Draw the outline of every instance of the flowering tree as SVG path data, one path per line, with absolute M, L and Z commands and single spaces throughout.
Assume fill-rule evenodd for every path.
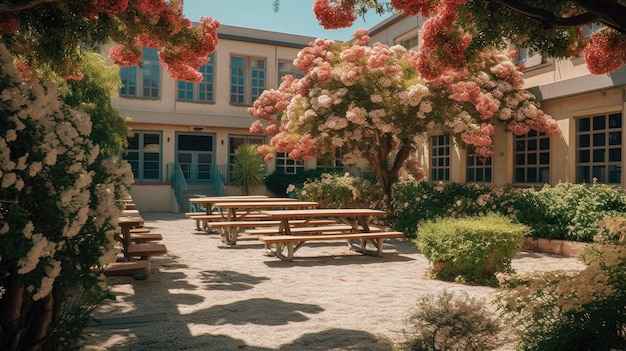
M 203 78 L 197 69 L 208 61 L 208 55 L 214 51 L 218 41 L 216 31 L 220 23 L 210 18 L 201 18 L 199 26 L 193 27 L 190 21 L 182 16 L 183 0 L 69 0 L 19 1 L 8 0 L 0 3 L 0 37 L 19 63 L 23 76 L 41 76 L 42 72 L 51 71 L 67 78 L 80 79 L 83 53 L 82 47 L 97 46 L 111 40 L 119 44 L 111 49 L 110 56 L 119 65 L 132 66 L 141 62 L 142 56 L 138 46 L 160 48 L 159 56 L 171 78 L 197 82 Z
M 343 150 L 343 164 L 353 164 L 363 158 L 377 174 L 384 193 L 389 196 L 392 184 L 403 166 L 415 171 L 415 176 L 419 177 L 419 171 L 411 157 L 417 146 L 423 144 L 429 134 L 438 128 L 450 133 L 461 146 L 468 147 L 481 158 L 492 157 L 494 123 L 503 122 L 511 132 L 519 135 L 527 133 L 531 129 L 552 134 L 557 131 L 556 122 L 539 109 L 533 95 L 524 90 L 521 75 L 508 58 L 491 50 L 482 52 L 479 58 L 461 70 L 447 71 L 424 81 L 418 74 L 419 54 L 407 51 L 399 46 L 389 47 L 379 43 L 369 46 L 370 39 L 366 30 L 358 30 L 352 43 L 337 43 L 331 40 L 317 39 L 299 53 L 293 64 L 306 75 L 301 79 L 285 76 L 279 90 L 266 90 L 247 112 L 258 119 L 251 127 L 252 133 L 265 133 L 272 136 L 270 143 L 258 149 L 269 160 L 274 152 L 285 152 L 295 159 L 309 159 Z
M 128 165 L 122 165 L 114 158 L 99 157 L 99 147 L 91 142 L 92 122 L 88 115 L 63 103 L 57 85 L 53 83 L 25 82 L 20 76 L 7 49 L 0 45 L 0 212 L 0 350 L 30 349 L 73 349 L 82 329 L 89 317 L 90 308 L 98 305 L 107 294 L 99 275 L 93 273 L 93 269 L 111 262 L 115 256 L 113 233 L 117 225 L 118 209 L 115 201 L 125 194 L 133 176 Z
M 485 0 L 392 0 L 388 3 L 378 0 L 314 0 L 313 10 L 321 25 L 328 29 L 350 27 L 358 15 L 372 9 L 379 13 L 396 10 L 408 15 L 422 15 L 428 19 L 423 28 L 425 44 L 428 40 L 430 45 L 440 53 L 452 53 L 449 59 L 432 62 L 433 66 L 456 67 L 466 62 L 450 60 L 455 56 L 468 57 L 478 53 L 485 47 L 497 47 L 501 48 L 509 43 L 558 58 L 566 58 L 583 55 L 591 72 L 597 74 L 602 74 L 614 71 L 626 63 L 626 6 L 622 0 L 612 0 L 599 2 L 581 0 L 564 2 L 554 1 L 502 0 L 497 1 Z M 463 50 L 457 44 L 459 36 L 454 34 L 460 29 L 471 38 L 471 45 Z M 596 23 L 602 24 L 607 27 L 588 36 L 583 28 Z M 426 38 L 438 38 L 444 41 L 430 41 Z M 275 0 L 275 8 L 280 1 Z M 441 55 L 436 55 L 437 59 L 442 59 Z

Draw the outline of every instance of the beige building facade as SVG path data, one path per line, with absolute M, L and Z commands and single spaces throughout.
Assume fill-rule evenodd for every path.
M 623 123 L 626 104 L 626 66 L 610 74 L 594 75 L 589 72 L 583 59 L 558 60 L 530 54 L 525 50 L 520 48 L 519 62 L 524 62 L 526 67 L 523 72 L 526 88 L 533 92 L 540 102 L 543 110 L 557 121 L 560 132 L 550 137 L 532 132 L 525 136 L 517 137 L 501 128 L 497 129 L 494 139 L 495 149 L 494 158 L 484 164 L 453 144 L 445 135 L 432 136 L 429 144 L 424 148 L 422 158 L 428 182 L 471 182 L 496 185 L 509 184 L 522 187 L 556 184 L 560 182 L 587 183 L 598 182 L 622 187 L 626 180 L 621 168 L 626 156 L 622 146 L 625 139 Z M 373 42 L 381 42 L 391 46 L 399 44 L 415 50 L 421 41 L 420 32 L 424 18 L 393 16 L 369 30 Z M 589 33 L 596 29 L 589 27 Z
M 155 50 L 145 49 L 142 66 L 121 68 L 120 73 L 123 86 L 113 104 L 123 117 L 128 117 L 130 129 L 128 150 L 121 157 L 131 163 L 135 179 L 130 192 L 139 209 L 145 211 L 181 212 L 188 210 L 188 197 L 196 195 L 227 195 L 236 194 L 238 189 L 228 186 L 229 167 L 238 145 L 246 143 L 260 144 L 267 142 L 266 136 L 250 134 L 249 129 L 254 120 L 247 112 L 253 101 L 266 89 L 278 88 L 282 76 L 286 74 L 297 74 L 292 63 L 299 51 L 315 38 L 222 25 L 218 30 L 219 44 L 216 51 L 211 55 L 209 63 L 201 68 L 204 78 L 203 82 L 195 84 L 171 79 L 159 61 Z M 268 174 L 280 166 L 287 174 L 297 169 L 312 166 L 282 157 L 267 165 Z
M 209 63 L 202 67 L 204 82 L 193 84 L 171 79 L 159 62 L 155 51 L 145 50 L 143 67 L 125 67 L 120 70 L 123 86 L 113 103 L 121 115 L 130 119 L 129 147 L 122 157 L 131 163 L 136 178 L 130 192 L 141 211 L 187 212 L 188 197 L 197 194 L 228 195 L 236 194 L 238 190 L 228 186 L 229 168 L 237 146 L 243 143 L 265 143 L 266 137 L 248 133 L 254 119 L 245 111 L 265 89 L 277 88 L 284 74 L 301 74 L 292 66 L 297 53 L 315 38 L 222 25 L 218 31 L 219 44 Z M 531 56 L 521 48 L 518 60 L 525 63 L 524 76 L 527 88 L 537 96 L 544 111 L 557 120 L 561 132 L 550 137 L 532 132 L 525 136 L 517 137 L 499 127 L 494 137 L 495 151 L 493 159 L 483 163 L 456 146 L 447 135 L 433 135 L 420 153 L 428 182 L 471 182 L 490 185 L 538 186 L 562 182 L 587 183 L 594 182 L 622 186 L 626 180 L 621 168 L 626 156 L 622 145 L 624 139 L 623 116 L 626 105 L 626 67 L 606 75 L 594 75 L 589 72 L 582 58 L 563 60 Z M 421 40 L 420 31 L 424 18 L 393 16 L 369 29 L 372 41 L 417 50 Z M 267 165 L 268 174 L 279 168 L 287 174 L 316 167 L 315 160 L 303 164 L 280 155 L 275 161 Z

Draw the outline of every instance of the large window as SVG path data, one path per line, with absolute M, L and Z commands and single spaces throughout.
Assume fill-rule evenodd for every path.
M 544 184 L 550 182 L 549 176 L 550 170 L 550 138 L 543 133 L 532 130 L 525 135 L 515 137 L 514 158 L 514 183 L 529 183 L 527 184 L 540 183 Z
M 198 83 L 193 83 L 180 80 L 178 82 L 178 86 L 177 99 L 180 101 L 185 101 L 205 103 L 215 103 L 214 92 L 214 69 L 215 65 L 214 58 L 214 53 L 209 56 L 209 62 L 199 68 L 199 72 L 203 74 L 203 80 Z
M 334 154 L 330 155 L 326 155 L 325 157 L 321 157 L 317 158 L 317 168 L 335 172 L 342 173 L 346 171 L 346 168 L 342 161 L 343 156 L 344 152 L 343 148 L 335 148 Z
M 576 135 L 576 178 L 577 182 L 581 182 L 590 183 L 595 180 L 600 183 L 613 184 L 621 184 L 622 123 L 622 113 L 612 113 L 614 114 L 598 115 L 590 117 L 578 118 L 576 124 L 577 128 Z
M 418 35 L 414 35 L 414 36 L 409 37 L 398 41 L 397 44 L 401 45 L 403 47 L 408 50 L 415 49 L 419 46 L 419 39 Z
M 278 64 L 278 85 L 279 87 L 282 82 L 282 77 L 288 75 L 290 75 L 297 79 L 304 77 L 304 73 L 299 70 L 294 66 L 292 62 L 286 61 L 279 61 Z
M 128 146 L 126 152 L 123 152 L 122 159 L 128 161 L 131 166 L 135 181 L 160 181 L 161 177 L 161 132 L 135 131 L 128 135 Z
M 482 161 L 475 155 L 468 155 L 467 160 L 467 182 L 486 183 L 492 183 L 492 158 Z
M 431 181 L 450 181 L 450 164 L 451 144 L 449 135 L 431 136 L 430 145 L 430 175 Z
M 125 67 L 121 67 L 120 72 L 120 76 L 122 83 L 122 87 L 120 90 L 120 96 L 132 98 L 136 98 L 159 99 L 160 81 L 160 66 L 157 51 L 153 49 L 149 49 L 143 48 L 143 57 L 142 68 L 135 66 Z
M 301 160 L 297 161 L 289 157 L 287 153 L 276 153 L 276 170 L 281 171 L 285 174 L 298 174 L 304 170 L 304 162 Z
M 260 59 L 236 56 L 231 56 L 230 69 L 231 67 L 231 82 L 230 103 L 234 105 L 251 105 L 260 95 L 265 89 L 265 68 L 266 64 L 264 59 Z

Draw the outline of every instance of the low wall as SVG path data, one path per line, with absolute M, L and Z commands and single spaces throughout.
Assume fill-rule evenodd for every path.
M 178 213 L 179 209 L 177 204 L 175 195 L 172 187 L 170 183 L 142 184 L 140 183 L 131 185 L 130 193 L 137 208 L 140 212 L 163 212 Z

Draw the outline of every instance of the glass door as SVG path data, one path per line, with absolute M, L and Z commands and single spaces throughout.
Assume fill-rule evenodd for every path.
M 213 148 L 213 136 L 204 134 L 177 134 L 177 150 L 176 161 L 180 166 L 187 182 L 191 184 L 198 183 L 209 183 L 212 179 L 212 168 L 214 155 Z

